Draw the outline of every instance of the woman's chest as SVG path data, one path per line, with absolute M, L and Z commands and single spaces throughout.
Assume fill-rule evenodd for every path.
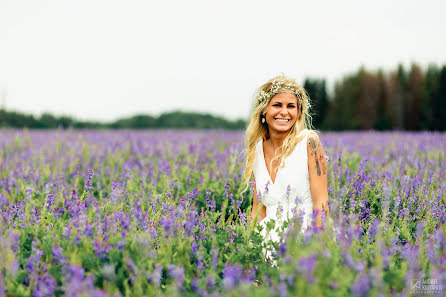
M 282 188 L 284 185 L 298 186 L 306 183 L 308 176 L 308 167 L 307 156 L 305 148 L 299 145 L 297 145 L 291 154 L 284 159 L 284 166 L 280 167 L 280 163 L 275 157 L 273 149 L 269 148 L 267 144 L 262 144 L 263 150 L 260 150 L 261 156 L 260 160 L 264 162 L 263 167 L 264 171 L 267 175 L 265 180 L 270 180 L 270 185 Z
M 272 182 L 273 183 L 275 183 L 279 166 L 279 161 L 276 159 L 274 159 L 275 155 L 274 150 L 270 148 L 268 144 L 267 143 L 263 143 L 263 150 L 265 166 L 268 174 L 269 175 Z

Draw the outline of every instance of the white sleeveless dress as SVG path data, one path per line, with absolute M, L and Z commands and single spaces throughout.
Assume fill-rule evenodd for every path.
M 303 212 L 303 219 L 301 229 L 301 233 L 311 225 L 313 208 L 308 169 L 307 142 L 308 135 L 306 135 L 296 146 L 293 152 L 285 160 L 285 166 L 278 169 L 274 184 L 273 184 L 267 169 L 264 157 L 263 146 L 263 139 L 259 140 L 256 146 L 255 159 L 253 169 L 253 173 L 255 178 L 257 194 L 260 192 L 260 198 L 266 208 L 266 217 L 257 224 L 264 227 L 260 233 L 263 237 L 266 244 L 270 240 L 279 243 L 285 234 L 285 230 L 280 238 L 276 229 L 280 227 L 287 218 L 292 219 L 294 212 L 298 218 Z M 268 232 L 266 230 L 266 225 L 272 218 L 276 221 L 274 229 Z M 267 258 L 272 259 L 271 252 L 263 249 L 264 254 Z M 304 129 L 301 133 L 308 129 Z

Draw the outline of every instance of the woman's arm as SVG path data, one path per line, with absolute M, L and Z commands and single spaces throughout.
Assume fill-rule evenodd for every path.
M 256 188 L 255 179 L 254 177 L 254 186 L 253 203 L 252 210 L 250 216 L 250 225 L 252 225 L 254 221 L 255 216 L 258 210 L 259 203 L 258 201 Z M 259 218 L 259 222 L 264 218 L 266 217 L 266 208 L 262 203 L 262 208 L 260 211 Z
M 316 220 L 316 227 L 322 227 L 322 209 L 327 217 L 329 213 L 328 206 L 327 174 L 327 164 L 324 151 L 321 144 L 317 133 L 313 132 L 308 137 L 307 145 L 308 163 L 310 186 L 313 204 L 313 210 L 317 213 Z

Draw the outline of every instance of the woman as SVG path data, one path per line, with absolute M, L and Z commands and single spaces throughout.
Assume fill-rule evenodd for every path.
M 271 240 L 277 242 L 282 241 L 277 230 L 287 218 L 303 213 L 302 231 L 315 223 L 316 227 L 322 228 L 322 215 L 328 215 L 327 168 L 325 155 L 317 133 L 307 128 L 311 127 L 309 111 L 310 105 L 305 90 L 292 79 L 284 76 L 279 76 L 270 80 L 259 88 L 255 94 L 255 105 L 246 132 L 247 148 L 247 157 L 244 178 L 245 185 L 248 187 L 253 174 L 254 188 L 253 203 L 250 222 L 253 228 L 259 213 L 260 224 L 263 228 L 261 234 L 264 238 L 264 242 Z M 272 220 L 275 222 L 275 227 L 269 233 L 266 229 L 266 223 Z M 271 252 L 263 249 L 268 260 L 272 258 Z M 313 210 L 316 214 L 316 221 L 312 222 Z

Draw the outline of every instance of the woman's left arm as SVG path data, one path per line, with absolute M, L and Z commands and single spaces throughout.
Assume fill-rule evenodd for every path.
M 317 212 L 316 221 L 316 227 L 322 227 L 322 209 L 326 214 L 324 215 L 328 217 L 329 212 L 328 207 L 327 173 L 327 163 L 323 149 L 318 136 L 316 132 L 311 132 L 308 137 L 307 144 L 308 166 L 310 186 L 311 193 L 313 204 L 313 211 Z

